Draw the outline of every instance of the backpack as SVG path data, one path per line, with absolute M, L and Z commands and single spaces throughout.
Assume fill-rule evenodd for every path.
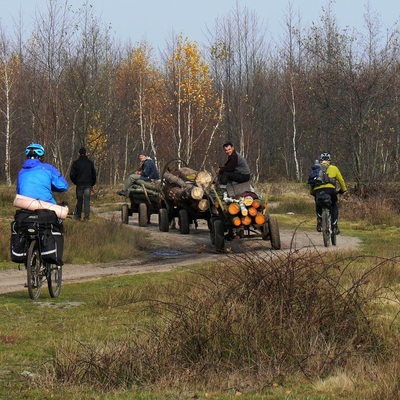
M 329 183 L 334 184 L 335 184 L 336 180 L 334 178 L 330 178 L 327 172 L 329 165 L 322 164 L 316 163 L 311 168 L 312 170 L 310 174 L 309 173 L 308 183 L 312 188 Z

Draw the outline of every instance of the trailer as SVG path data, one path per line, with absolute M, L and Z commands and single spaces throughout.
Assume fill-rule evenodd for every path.
M 138 213 L 138 225 L 141 227 L 145 227 L 150 223 L 151 215 L 154 214 L 158 214 L 163 204 L 162 198 L 160 194 L 161 182 L 150 182 L 139 180 L 129 189 L 129 194 L 127 198 L 128 201 L 121 206 L 121 219 L 123 224 L 129 224 L 129 219 L 134 213 Z
M 212 205 L 211 210 L 210 225 L 209 223 L 211 243 L 219 253 L 225 250 L 225 239 L 249 239 L 260 238 L 271 243 L 271 247 L 278 251 L 281 247 L 280 235 L 278 223 L 276 217 L 270 215 L 267 211 L 267 205 L 255 191 L 249 182 L 237 184 L 228 184 L 222 191 L 218 189 L 218 185 L 212 185 L 208 192 L 209 198 Z
M 172 221 L 178 219 L 179 230 L 181 234 L 190 234 L 190 225 L 192 224 L 197 228 L 198 224 L 198 220 L 203 219 L 209 221 L 211 217 L 209 199 L 204 188 L 209 185 L 212 179 L 212 175 L 205 171 L 196 171 L 192 169 L 181 159 L 173 159 L 168 162 L 164 168 L 162 175 L 160 193 L 162 205 L 159 210 L 159 229 L 164 232 L 168 232 Z

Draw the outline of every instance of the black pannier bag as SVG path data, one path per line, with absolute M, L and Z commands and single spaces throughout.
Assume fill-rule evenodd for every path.
M 39 233 L 42 257 L 43 261 L 51 264 L 62 265 L 63 263 L 62 259 L 63 255 L 64 245 L 63 227 L 54 211 L 45 209 L 32 211 L 22 210 L 16 210 L 15 219 L 11 225 L 11 260 L 18 263 L 24 263 L 26 259 L 27 247 L 26 240 L 28 228 L 35 224 L 39 229 Z
M 10 245 L 11 261 L 18 263 L 25 263 L 28 249 L 27 248 L 27 242 L 26 240 L 28 228 L 34 226 L 34 224 L 38 222 L 38 218 L 37 214 L 33 211 L 21 210 L 17 210 L 14 217 L 14 220 L 11 224 L 11 236 Z
M 316 200 L 317 204 L 324 208 L 330 208 L 332 204 L 331 196 L 327 193 L 325 191 L 321 190 L 322 191 L 317 191 L 315 195 L 316 195 Z

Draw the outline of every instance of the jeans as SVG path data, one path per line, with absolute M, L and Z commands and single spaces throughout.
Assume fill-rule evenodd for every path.
M 132 187 L 132 186 L 135 182 L 141 178 L 141 175 L 139 174 L 134 173 L 134 174 L 129 175 L 125 181 L 124 184 L 123 190 L 125 191 Z
M 76 216 L 79 220 L 81 218 L 82 210 L 83 206 L 84 208 L 84 217 L 85 219 L 89 219 L 90 215 L 90 203 L 91 191 L 92 187 L 90 186 L 76 186 L 76 196 L 77 200 L 76 211 Z

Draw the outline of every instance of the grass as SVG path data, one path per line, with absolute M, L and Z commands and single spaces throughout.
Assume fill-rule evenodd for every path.
M 90 223 L 84 223 L 68 218 L 64 222 L 64 235 L 65 249 L 63 259 L 65 263 L 79 264 L 92 263 L 100 263 L 139 257 L 152 246 L 149 240 L 149 236 L 144 229 L 132 229 L 121 224 L 119 218 L 105 219 L 99 215 L 103 212 L 118 210 L 118 199 L 112 190 L 99 188 L 93 198 Z M 0 187 L 0 204 L 3 204 L 2 212 L 4 216 L 0 220 L 0 233 L 4 239 L 10 237 L 10 226 L 16 209 L 11 206 L 16 193 L 9 187 Z M 0 269 L 16 268 L 16 264 L 10 261 L 9 240 L 2 240 L 0 244 Z M 75 203 L 75 189 L 70 189 L 66 194 L 58 194 L 58 201 L 67 201 L 71 210 Z
M 0 399 L 172 399 L 207 398 L 224 400 L 239 397 L 247 399 L 397 399 L 400 366 L 397 359 L 399 292 L 398 234 L 399 218 L 391 203 L 374 198 L 364 199 L 355 196 L 341 201 L 341 230 L 348 234 L 362 237 L 364 247 L 351 253 L 318 254 L 313 251 L 300 252 L 296 251 L 277 259 L 268 254 L 258 258 L 250 252 L 240 257 L 234 255 L 223 265 L 197 265 L 189 270 L 182 268 L 166 273 L 130 276 L 64 285 L 60 298 L 53 300 L 44 292 L 39 301 L 30 302 L 25 291 L 0 295 Z M 117 200 L 110 189 L 103 188 L 93 202 L 93 219 L 87 224 L 66 220 L 66 262 L 81 263 L 139 256 L 152 246 L 145 237 L 113 220 L 102 220 L 100 210 L 112 210 Z M 312 199 L 303 185 L 266 185 L 264 192 L 272 213 L 277 215 L 281 228 L 315 229 L 315 219 Z M 3 236 L 7 238 L 13 210 L 9 207 L 9 214 L 3 211 L 0 227 Z M 14 195 L 1 190 L 0 201 L 7 207 Z M 1 241 L 0 258 L 7 259 L 8 247 Z

